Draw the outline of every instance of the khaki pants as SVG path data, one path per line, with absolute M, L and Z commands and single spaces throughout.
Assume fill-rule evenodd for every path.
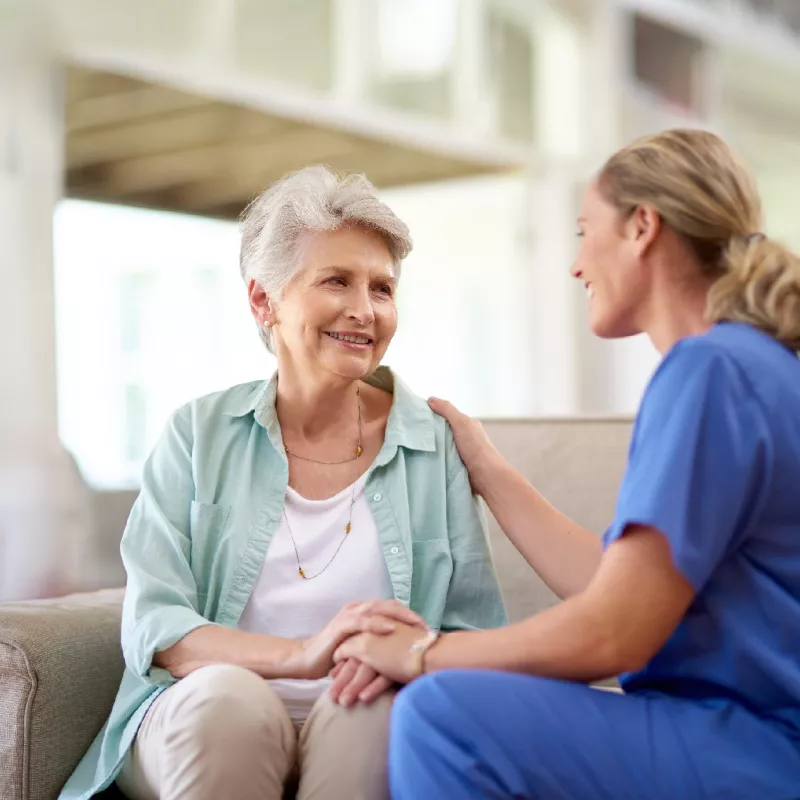
M 198 669 L 162 693 L 148 711 L 116 783 L 130 800 L 279 800 L 285 793 L 291 797 L 296 785 L 297 800 L 383 800 L 389 797 L 386 772 L 389 714 L 394 695 L 388 692 L 369 706 L 357 705 L 348 710 L 333 704 L 326 693 L 316 702 L 305 724 L 297 732 L 281 701 L 268 682 L 249 670 L 230 665 L 215 665 Z

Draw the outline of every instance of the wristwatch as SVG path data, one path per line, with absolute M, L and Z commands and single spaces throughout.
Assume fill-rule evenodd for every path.
M 428 628 L 424 636 L 417 640 L 411 645 L 410 652 L 412 660 L 412 680 L 423 674 L 424 670 L 424 656 L 433 644 L 439 639 L 440 631 Z

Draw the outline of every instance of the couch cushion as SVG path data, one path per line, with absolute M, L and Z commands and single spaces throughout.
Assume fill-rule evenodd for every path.
M 557 508 L 582 525 L 600 534 L 611 521 L 617 492 L 626 464 L 631 422 L 628 418 L 595 419 L 565 419 L 556 420 L 484 421 L 486 431 L 505 458 L 526 477 L 539 492 Z M 557 602 L 557 598 L 536 575 L 502 532 L 494 519 L 489 515 L 493 551 L 511 622 L 518 621 Z
M 629 417 L 512 420 L 484 420 L 484 427 L 500 451 L 551 503 L 590 530 L 601 533 L 611 521 L 617 491 L 624 470 L 632 422 Z M 531 570 L 489 514 L 492 544 L 504 594 L 511 619 L 516 621 L 552 605 L 557 599 Z M 136 492 L 98 492 L 95 498 L 98 518 L 104 520 L 104 530 L 122 531 Z M 108 537 L 118 551 L 118 541 Z
M 0 777 L 0 800 L 53 800 L 105 721 L 119 686 L 123 665 L 119 642 L 122 590 L 109 590 L 57 599 L 0 605 Z

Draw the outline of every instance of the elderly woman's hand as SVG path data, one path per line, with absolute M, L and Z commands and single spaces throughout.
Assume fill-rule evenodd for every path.
M 350 603 L 342 608 L 323 629 L 313 636 L 299 643 L 293 678 L 316 679 L 325 677 L 333 667 L 333 654 L 337 647 L 349 637 L 357 633 L 368 632 L 378 636 L 391 634 L 398 624 L 405 624 L 417 629 L 424 628 L 425 624 L 421 617 L 397 601 L 391 600 L 378 600 L 374 601 Z
M 486 488 L 486 479 L 491 474 L 493 466 L 502 461 L 502 457 L 488 437 L 481 423 L 459 411 L 455 406 L 448 402 L 437 398 L 429 398 L 429 405 L 435 413 L 445 418 L 451 427 L 459 454 L 468 472 L 473 491 L 478 494 L 483 494 Z
M 357 702 L 369 705 L 395 684 L 392 680 L 381 675 L 374 669 L 354 659 L 337 662 L 330 674 L 334 679 L 330 691 L 331 700 L 347 708 Z

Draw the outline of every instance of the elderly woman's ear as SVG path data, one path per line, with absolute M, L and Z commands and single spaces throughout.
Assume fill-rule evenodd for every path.
M 276 310 L 276 303 L 264 289 L 256 280 L 252 279 L 248 282 L 248 293 L 251 310 L 256 321 L 259 326 L 268 328 L 272 327 L 277 323 Z

